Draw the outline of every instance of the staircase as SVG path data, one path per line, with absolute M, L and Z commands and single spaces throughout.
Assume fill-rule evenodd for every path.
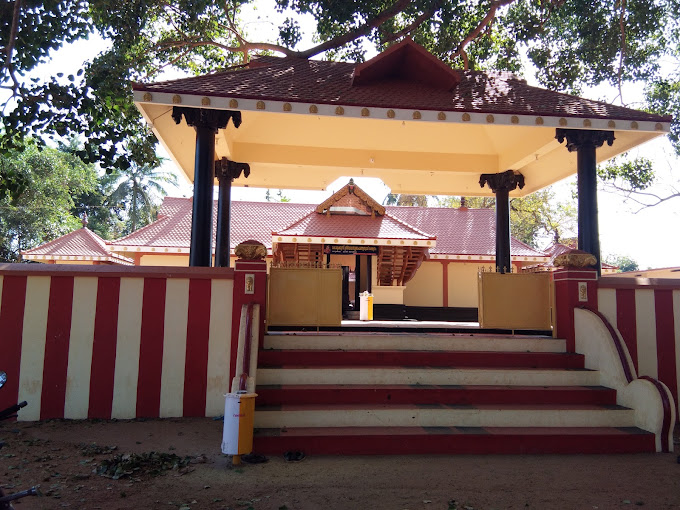
M 585 369 L 583 355 L 565 353 L 565 341 L 548 337 L 456 334 L 357 333 L 274 333 L 266 336 L 258 361 L 254 451 L 270 455 L 297 450 L 310 454 L 385 454 L 580 453 L 654 452 L 654 435 L 634 426 L 633 410 L 616 405 L 616 391 L 599 385 L 599 373 Z
M 422 262 L 425 258 L 425 248 L 396 246 L 381 246 L 378 257 L 377 275 L 380 285 L 385 286 L 392 286 L 395 282 L 399 286 L 404 285 L 411 280 Z

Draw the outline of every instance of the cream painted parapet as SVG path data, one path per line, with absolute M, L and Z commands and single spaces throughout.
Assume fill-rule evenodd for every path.
M 578 308 L 574 310 L 575 316 L 575 332 L 576 352 L 585 355 L 585 367 L 599 372 L 600 384 L 617 390 L 617 404 L 632 408 L 635 413 L 635 423 L 637 427 L 654 433 L 657 452 L 673 452 L 673 427 L 676 417 L 676 410 L 672 394 L 664 383 L 648 377 L 638 378 L 630 355 L 620 334 L 601 313 Z

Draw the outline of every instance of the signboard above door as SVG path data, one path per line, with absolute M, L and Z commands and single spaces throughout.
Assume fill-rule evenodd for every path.
M 336 255 L 378 255 L 378 246 L 346 245 L 326 245 L 323 251 L 327 254 Z

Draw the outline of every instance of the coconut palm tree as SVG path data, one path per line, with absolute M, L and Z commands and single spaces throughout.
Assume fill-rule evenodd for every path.
M 107 202 L 109 206 L 123 208 L 127 217 L 126 228 L 126 233 L 131 232 L 153 221 L 162 197 L 166 196 L 167 192 L 163 185 L 169 185 L 177 187 L 178 183 L 175 174 L 146 165 L 139 166 L 134 165 L 126 170 L 116 170 L 110 176 L 113 191 L 108 195 Z

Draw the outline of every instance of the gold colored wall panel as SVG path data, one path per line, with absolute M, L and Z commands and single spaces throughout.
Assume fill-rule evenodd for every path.
M 547 330 L 551 329 L 552 293 L 552 276 L 550 272 L 536 273 L 518 273 L 504 274 L 488 272 L 478 274 L 479 294 L 479 316 L 480 326 L 484 328 L 519 329 L 540 329 Z
M 340 326 L 342 318 L 342 270 L 338 268 L 327 269 L 315 268 L 287 268 L 271 267 L 269 279 L 268 324 L 279 326 Z

